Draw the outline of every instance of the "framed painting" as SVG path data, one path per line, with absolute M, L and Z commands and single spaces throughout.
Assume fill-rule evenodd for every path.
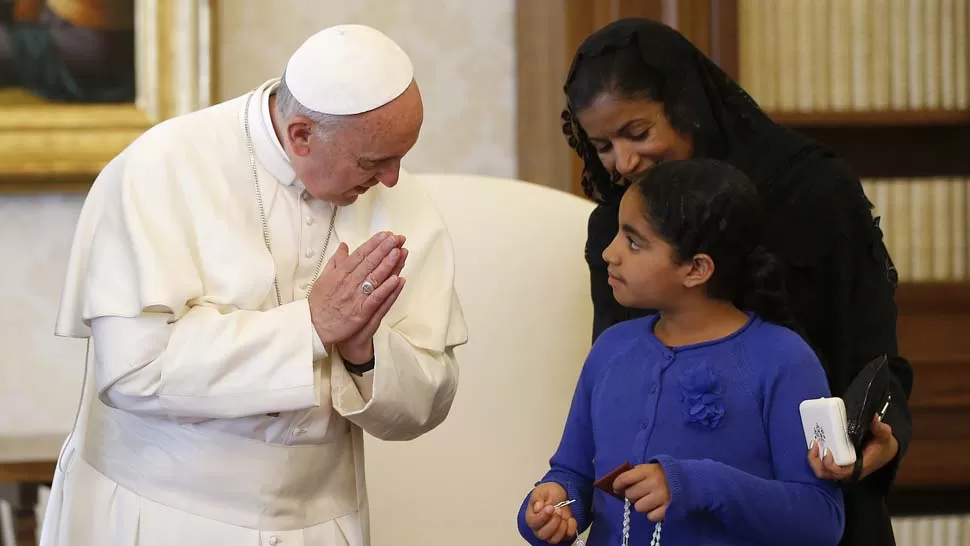
M 210 105 L 213 99 L 214 13 L 216 0 L 0 0 L 0 191 L 34 192 L 82 190 L 89 186 L 103 166 L 146 129 L 167 118 Z

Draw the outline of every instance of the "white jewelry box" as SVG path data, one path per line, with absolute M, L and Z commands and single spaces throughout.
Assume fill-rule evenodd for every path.
M 847 420 L 845 406 L 843 400 L 837 397 L 830 397 L 802 401 L 799 408 L 806 444 L 809 448 L 814 440 L 821 446 L 820 454 L 824 457 L 827 448 L 831 451 L 835 463 L 841 466 L 853 464 L 856 460 L 856 452 L 849 439 L 847 432 Z

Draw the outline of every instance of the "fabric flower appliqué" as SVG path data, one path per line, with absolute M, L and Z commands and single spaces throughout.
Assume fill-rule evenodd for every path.
M 701 362 L 686 370 L 680 379 L 681 397 L 685 407 L 685 418 L 688 423 L 695 423 L 713 429 L 718 426 L 724 414 L 724 407 L 721 401 L 722 395 L 722 390 L 717 377 L 706 362 Z

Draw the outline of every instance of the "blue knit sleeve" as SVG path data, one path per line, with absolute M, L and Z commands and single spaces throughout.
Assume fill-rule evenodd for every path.
M 592 364 L 596 353 L 595 348 L 587 360 L 575 391 L 559 447 L 550 461 L 550 469 L 539 483 L 553 482 L 561 485 L 566 491 L 569 498 L 577 500 L 569 507 L 577 523 L 578 534 L 582 532 L 590 525 L 590 517 L 593 493 L 594 470 L 593 461 L 594 448 L 590 413 L 591 397 L 595 376 Z M 518 527 L 521 535 L 529 543 L 536 546 L 548 544 L 537 539 L 532 530 L 526 525 L 525 511 L 531 509 L 528 504 L 530 493 L 520 507 L 518 518 Z
M 728 529 L 749 544 L 805 546 L 838 545 L 844 525 L 844 508 L 842 494 L 836 482 L 816 479 L 807 461 L 807 452 L 798 406 L 803 400 L 830 395 L 822 367 L 814 353 L 807 347 L 793 343 L 780 358 L 786 358 L 775 370 L 767 366 L 762 379 L 764 394 L 764 420 L 769 440 L 775 479 L 764 479 L 713 460 L 678 460 L 664 456 L 654 458 L 663 466 L 671 496 L 667 516 L 680 519 L 689 512 L 702 511 L 718 517 Z

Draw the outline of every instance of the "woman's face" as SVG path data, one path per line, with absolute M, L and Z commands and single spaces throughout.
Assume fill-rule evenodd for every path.
M 680 133 L 673 129 L 665 115 L 662 103 L 646 99 L 635 99 L 621 98 L 608 93 L 600 93 L 590 106 L 576 113 L 578 120 L 596 151 L 601 162 L 608 172 L 629 178 L 642 174 L 662 161 L 690 159 L 693 154 L 693 144 L 689 136 Z

